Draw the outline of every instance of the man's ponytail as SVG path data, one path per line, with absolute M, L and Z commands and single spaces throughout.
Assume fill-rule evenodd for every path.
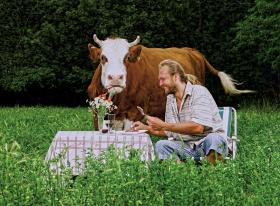
M 196 76 L 195 76 L 191 74 L 185 74 L 186 80 L 195 85 L 202 85 Z

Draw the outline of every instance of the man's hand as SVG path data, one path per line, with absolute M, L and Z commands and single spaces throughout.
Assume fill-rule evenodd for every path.
M 135 130 L 148 130 L 148 126 L 139 121 L 135 122 L 134 122 L 132 126 L 134 129 Z
M 154 130 L 160 131 L 164 131 L 167 124 L 167 123 L 156 117 L 148 116 L 147 117 L 147 122 L 150 127 Z
M 153 129 L 150 125 L 146 125 L 139 121 L 138 121 L 134 123 L 133 124 L 134 130 L 147 130 L 149 133 L 150 134 L 162 137 L 166 137 L 166 135 L 164 131 L 163 130 L 159 130 Z

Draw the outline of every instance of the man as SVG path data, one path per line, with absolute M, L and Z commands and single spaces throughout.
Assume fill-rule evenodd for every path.
M 134 123 L 134 130 L 147 129 L 149 133 L 157 136 L 168 137 L 168 140 L 160 140 L 155 145 L 155 150 L 160 160 L 170 158 L 173 154 L 178 161 L 185 160 L 192 157 L 197 158 L 204 156 L 212 164 L 216 164 L 216 160 L 223 161 L 223 156 L 227 156 L 228 150 L 227 143 L 217 105 L 209 91 L 204 87 L 200 85 L 194 85 L 189 81 L 181 65 L 173 60 L 164 60 L 159 65 L 159 86 L 164 89 L 167 96 L 165 122 L 156 117 L 146 116 L 147 120 L 147 126 L 139 121 Z

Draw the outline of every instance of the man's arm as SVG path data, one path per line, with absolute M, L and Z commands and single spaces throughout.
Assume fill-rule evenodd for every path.
M 204 126 L 202 125 L 191 121 L 178 123 L 169 123 L 165 122 L 158 118 L 149 116 L 147 117 L 148 121 L 147 122 L 148 124 L 151 128 L 151 130 L 160 131 L 168 131 L 183 134 L 191 134 L 189 135 L 195 134 L 199 134 L 203 133 L 204 129 Z
M 154 130 L 149 126 L 147 127 L 149 128 L 148 131 L 149 133 L 153 135 L 155 135 L 161 137 L 167 137 L 167 136 L 164 130 Z
M 165 130 L 177 133 L 184 134 L 191 134 L 189 135 L 198 134 L 202 134 L 204 130 L 204 126 L 200 124 L 190 121 L 186 122 L 178 123 L 166 123 L 164 130 Z

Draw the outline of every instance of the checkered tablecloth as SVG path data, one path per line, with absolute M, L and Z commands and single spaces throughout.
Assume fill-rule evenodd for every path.
M 65 168 L 70 168 L 73 175 L 77 175 L 81 173 L 84 169 L 84 163 L 86 158 L 90 155 L 98 156 L 111 145 L 119 149 L 127 149 L 131 148 L 135 149 L 139 149 L 141 153 L 141 160 L 145 161 L 154 159 L 154 152 L 152 143 L 150 138 L 148 134 L 144 133 L 130 133 L 122 132 L 102 133 L 94 131 L 58 131 L 53 140 L 50 146 L 47 154 L 45 160 L 49 165 L 51 170 L 58 174 Z

